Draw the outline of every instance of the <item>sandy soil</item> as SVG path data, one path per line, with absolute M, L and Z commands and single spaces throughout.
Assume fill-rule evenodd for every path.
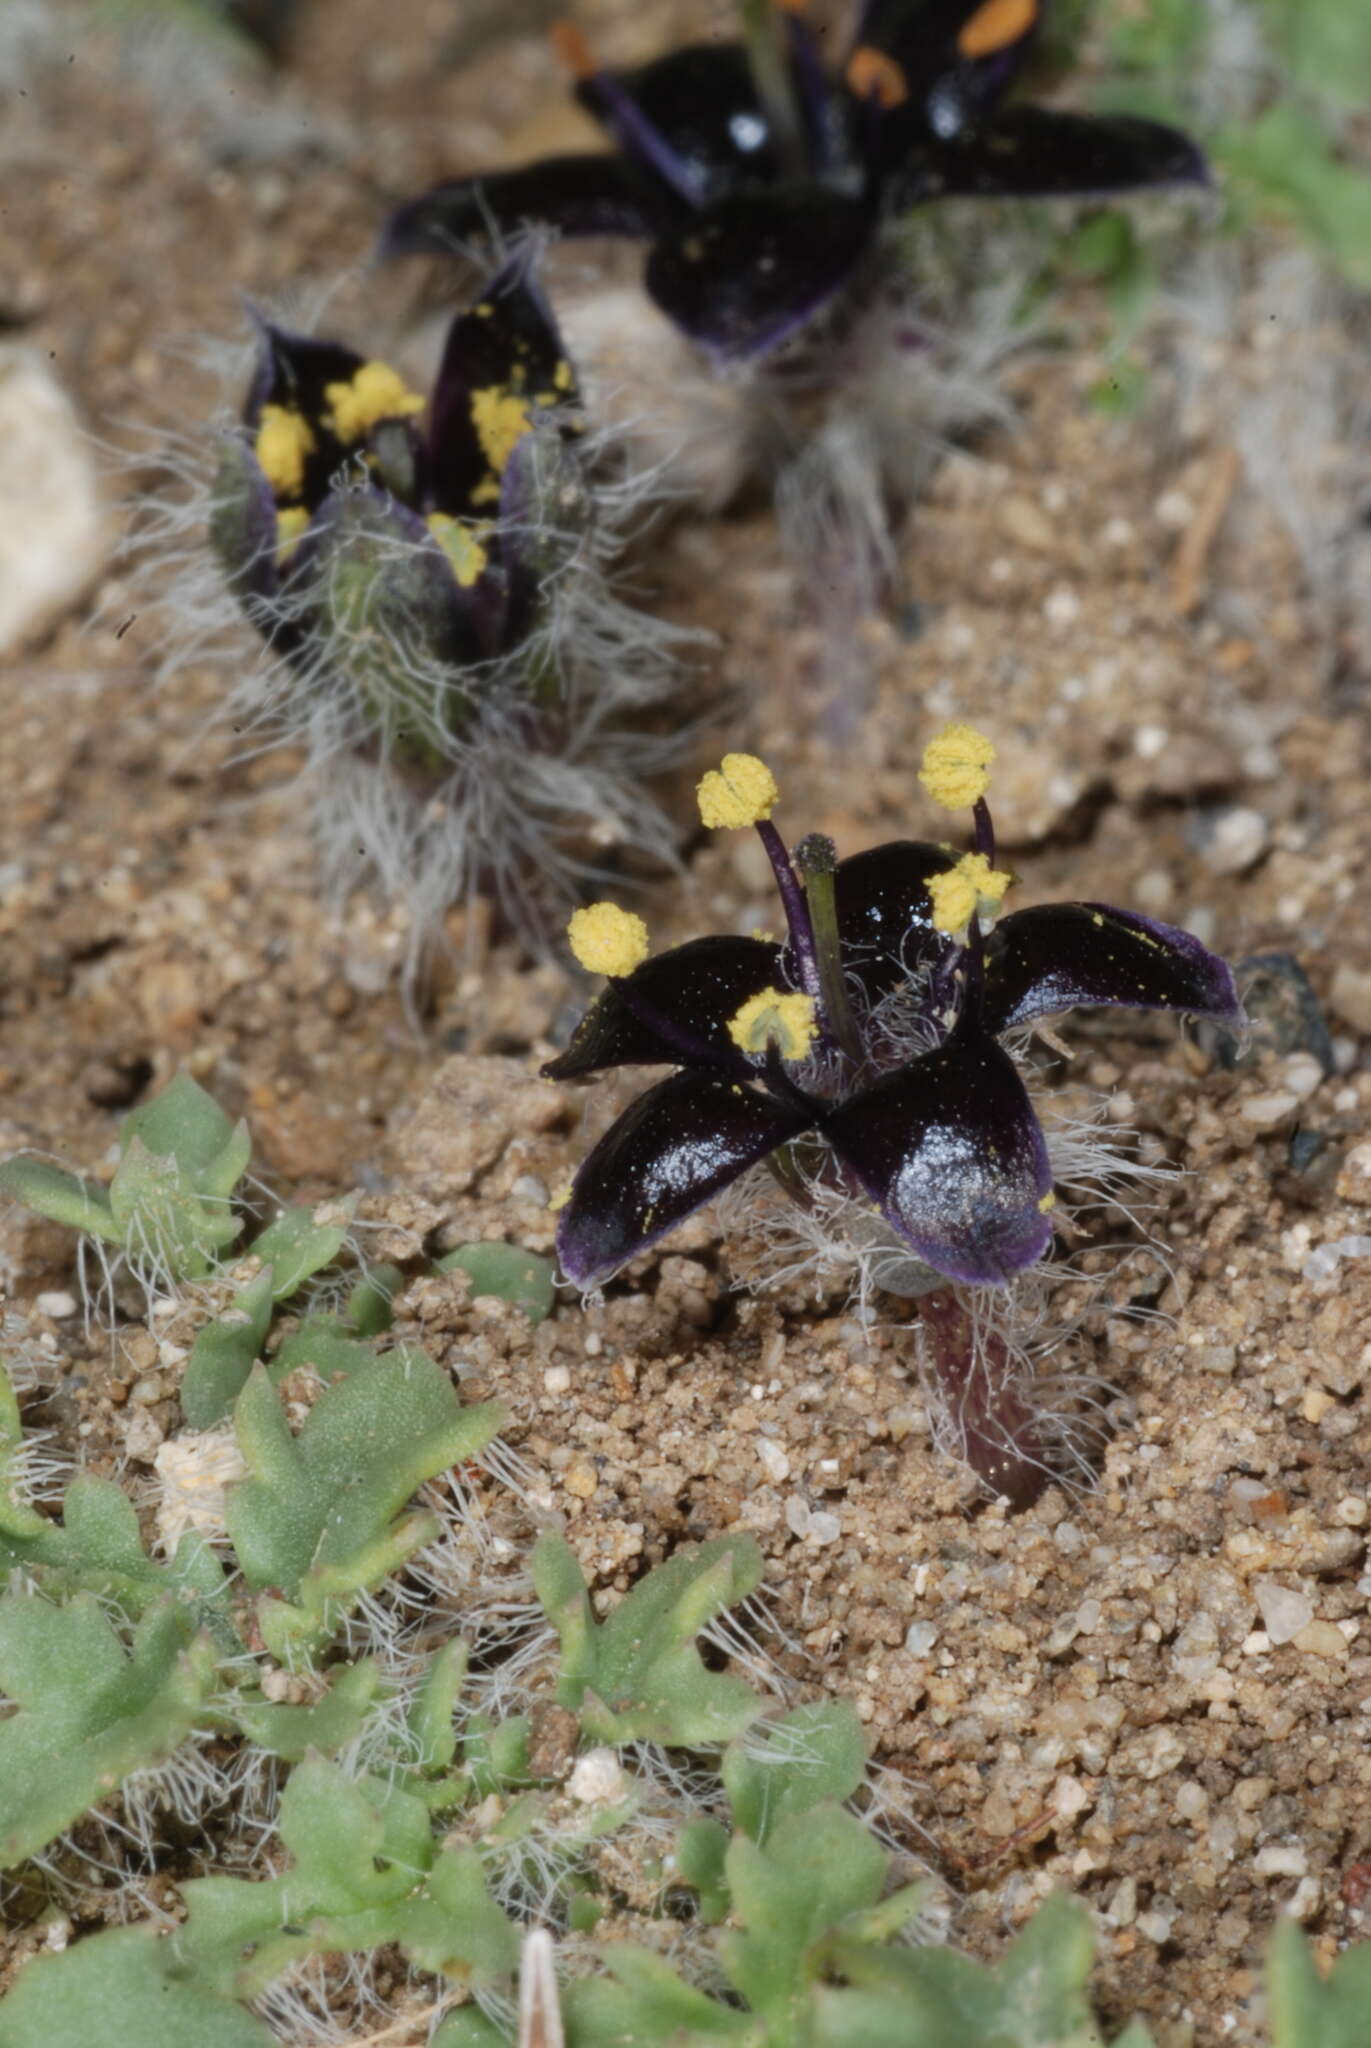
M 904 627 L 869 621 L 877 702 L 851 749 L 836 754 L 796 710 L 816 641 L 768 513 L 675 526 L 650 567 L 671 615 L 722 627 L 721 675 L 755 685 L 743 724 L 702 742 L 701 763 L 744 738 L 768 755 L 783 786 L 785 829 L 831 831 L 843 850 L 938 830 L 911 772 L 936 722 L 968 715 L 1001 739 L 998 819 L 1028 900 L 1086 895 L 1175 919 L 1248 967 L 1256 1027 L 1251 1057 L 1230 1069 L 1165 1022 L 1108 1016 L 1065 1028 L 1071 1060 L 1043 1051 L 1042 1087 L 1142 1133 L 1143 1156 L 1178 1167 L 1148 1220 L 1160 1260 L 1116 1211 L 1098 1217 L 1077 1258 L 1106 1275 L 1106 1299 L 1062 1355 L 1108 1385 L 1097 1483 L 1006 1519 L 932 1443 L 907 1303 L 736 1293 L 712 1216 L 696 1219 L 585 1312 L 570 1296 L 538 1330 L 443 1281 L 416 1278 L 401 1308 L 434 1354 L 501 1399 L 605 1604 L 678 1540 L 749 1527 L 767 1552 L 775 1652 L 796 1688 L 853 1693 L 878 1757 L 905 1776 L 935 1854 L 960 1890 L 959 1938 L 988 1953 L 1050 1887 L 1069 1883 L 1100 1912 L 1105 2018 L 1145 2015 L 1166 2048 L 1258 2039 L 1255 1963 L 1275 1911 L 1290 1905 L 1325 1947 L 1367 1932 L 1350 1869 L 1371 1855 L 1371 1582 L 1367 1566 L 1371 1264 L 1310 1255 L 1371 1229 L 1371 958 L 1363 648 L 1235 448 L 1234 392 L 1270 397 L 1299 351 L 1351 349 L 1340 329 L 1303 330 L 1269 302 L 1238 304 L 1206 375 L 1162 339 L 1145 420 L 1111 426 L 1083 401 L 1099 363 L 1049 354 L 1010 373 L 1021 425 L 942 465 L 909 542 Z M 257 1163 L 276 1192 L 306 1199 L 357 1186 L 388 1255 L 489 1235 L 549 1247 L 549 1202 L 617 1097 L 538 1081 L 572 993 L 559 972 L 483 939 L 441 983 L 425 1037 L 408 1026 L 393 973 L 405 939 L 394 918 L 361 898 L 327 916 L 283 756 L 239 763 L 213 716 L 225 675 L 207 664 L 156 685 L 158 614 L 121 567 L 8 675 L 0 811 L 0 1152 L 32 1145 L 98 1170 L 123 1110 L 184 1064 L 254 1130 Z M 77 48 L 7 150 L 4 292 L 102 440 L 127 448 L 143 423 L 192 429 L 214 394 L 185 344 L 233 333 L 235 289 L 270 293 L 306 274 L 357 274 L 384 198 L 562 126 L 555 68 L 538 35 L 481 29 L 434 69 L 450 8 L 393 0 L 382 38 L 367 0 L 336 0 L 309 20 L 287 81 L 188 122 L 168 98 L 150 117 L 104 45 Z M 37 1306 L 73 1284 L 68 1236 L 12 1211 L 0 1216 L 0 1271 L 14 1332 L 56 1353 L 70 1396 L 44 1416 L 97 1468 L 127 1457 L 125 1401 L 139 1357 Z M 652 903 L 655 941 L 775 919 L 753 847 L 715 838 Z M 612 54 L 642 53 L 708 10 L 606 5 L 580 10 Z M 148 1407 L 159 1432 L 176 1427 L 171 1388 Z

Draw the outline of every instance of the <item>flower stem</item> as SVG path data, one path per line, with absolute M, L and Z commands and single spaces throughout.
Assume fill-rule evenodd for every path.
M 1042 1436 L 1020 1387 L 1004 1341 L 992 1334 L 978 1341 L 969 1311 L 952 1291 L 940 1289 L 920 1297 L 917 1305 L 936 1376 L 955 1430 L 959 1433 L 961 1454 L 982 1481 L 1017 1511 L 1032 1505 L 1053 1480 Z
M 994 827 L 990 811 L 985 799 L 981 798 L 976 801 L 973 812 L 975 831 L 975 850 L 986 857 L 990 865 L 994 866 L 996 848 Z

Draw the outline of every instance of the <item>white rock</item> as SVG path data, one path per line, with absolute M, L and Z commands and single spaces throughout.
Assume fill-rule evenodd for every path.
M 759 1435 L 756 1445 L 758 1459 L 771 1481 L 778 1484 L 784 1481 L 790 1474 L 790 1461 L 779 1444 L 765 1435 Z
M 106 551 L 106 536 L 97 493 L 95 465 L 70 401 L 41 356 L 15 344 L 0 344 L 0 631 L 0 654 L 8 653 L 40 633 L 83 593 L 98 573 Z
M 939 1635 L 938 1627 L 930 1621 L 915 1621 L 907 1630 L 904 1642 L 905 1649 L 912 1655 L 919 1657 L 927 1655 L 937 1642 Z
M 828 1511 L 819 1511 L 811 1514 L 806 1534 L 808 1541 L 818 1546 L 827 1546 L 838 1540 L 842 1532 L 842 1525 L 838 1516 Z
M 1273 1646 L 1279 1646 L 1291 1641 L 1314 1617 L 1314 1609 L 1310 1600 L 1301 1592 L 1286 1588 L 1271 1578 L 1258 1578 L 1253 1583 L 1253 1593 L 1262 1615 L 1265 1632 Z
M 1272 1129 L 1293 1117 L 1299 1106 L 1299 1098 L 1287 1089 L 1260 1093 L 1247 1099 L 1241 1104 L 1239 1113 L 1245 1122 L 1260 1130 Z
M 1222 813 L 1215 822 L 1212 833 L 1201 850 L 1201 857 L 1212 872 L 1222 875 L 1239 874 L 1253 864 L 1267 848 L 1270 836 L 1269 823 L 1261 813 L 1249 807 L 1233 807 Z
M 549 1395 L 560 1396 L 569 1392 L 571 1385 L 571 1372 L 565 1365 L 554 1365 L 546 1368 L 543 1377 L 544 1388 Z
M 1269 1843 L 1258 1849 L 1254 1859 L 1254 1871 L 1260 1877 L 1304 1877 L 1308 1867 L 1306 1850 L 1298 1843 Z
M 802 1540 L 807 1536 L 812 1518 L 808 1505 L 799 1495 L 789 1497 L 785 1505 L 785 1518 L 788 1528 L 795 1537 Z
M 594 1749 L 578 1759 L 568 1780 L 568 1790 L 573 1798 L 584 1804 L 612 1803 L 624 1796 L 625 1778 L 616 1754 L 611 1748 Z
M 64 1320 L 73 1317 L 77 1312 L 78 1304 L 76 1299 L 71 1293 L 63 1291 L 55 1291 L 38 1294 L 36 1306 L 39 1313 L 53 1320 Z

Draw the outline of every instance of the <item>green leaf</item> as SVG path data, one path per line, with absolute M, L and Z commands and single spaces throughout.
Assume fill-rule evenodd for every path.
M 736 1826 L 763 1846 L 772 1828 L 789 1814 L 805 1812 L 822 1801 L 844 1801 L 852 1796 L 864 1780 L 867 1758 L 866 1741 L 854 1707 L 846 1700 L 809 1704 L 748 1731 L 725 1751 L 721 1774 L 730 1799 Z
M 1226 126 L 1215 139 L 1214 153 L 1233 179 L 1294 218 L 1352 285 L 1371 289 L 1371 175 L 1361 168 L 1337 159 L 1320 124 L 1302 109 L 1281 100 L 1252 123 Z
M 1325 1978 L 1319 1974 L 1308 1942 L 1295 1922 L 1287 1917 L 1281 1918 L 1267 1950 L 1268 1992 L 1272 2029 L 1272 2048 L 1366 2048 L 1371 2007 L 1371 1944 L 1363 1943 L 1345 1951 Z
M 116 1482 L 78 1473 L 66 1492 L 61 1523 L 42 1519 L 26 1534 L 0 1531 L 0 1576 L 20 1567 L 53 1598 L 89 1591 L 117 1604 L 133 1619 L 170 1594 L 185 1607 L 195 1627 L 209 1630 L 224 1651 L 241 1649 L 230 1615 L 228 1580 L 210 1545 L 197 1532 L 187 1532 L 169 1564 L 155 1561 L 144 1551 L 135 1507 Z
M 455 1638 L 432 1656 L 427 1670 L 415 1694 L 409 1715 L 408 1728 L 417 1768 L 427 1772 L 448 1770 L 456 1756 L 457 1742 L 453 1713 L 467 1672 L 468 1646 L 459 1638 Z
M 310 1757 L 293 1770 L 282 1800 L 280 1832 L 293 1866 L 279 1878 L 255 1883 L 220 1876 L 193 1881 L 182 1888 L 188 1911 L 185 1927 L 174 1939 L 181 1964 L 222 1996 L 258 1996 L 296 1957 L 370 1949 L 395 1941 L 422 1967 L 481 1984 L 499 1984 L 518 1963 L 518 1932 L 488 1896 L 477 1852 L 464 1848 L 437 1850 L 423 1802 L 375 1777 L 352 1781 L 335 1765 Z
M 358 1594 L 376 1585 L 437 1533 L 436 1518 L 426 1512 L 403 1513 L 409 1498 L 430 1478 L 484 1450 L 503 1421 L 498 1404 L 463 1407 L 448 1376 L 418 1350 L 398 1349 L 322 1393 L 295 1438 L 264 1368 L 256 1365 L 235 1407 L 235 1426 L 249 1476 L 227 1493 L 226 1520 L 242 1571 L 251 1586 L 273 1589 L 273 1597 L 259 1603 L 259 1620 L 267 1645 L 279 1658 L 314 1648 L 330 1634 L 339 1614 Z
M 153 1156 L 175 1159 L 187 1183 L 198 1192 L 225 1201 L 232 1195 L 250 1160 L 251 1142 L 245 1121 L 235 1125 L 184 1069 L 159 1094 L 124 1117 L 118 1142 L 125 1153 L 136 1140 Z
M 309 1207 L 302 1206 L 285 1209 L 251 1245 L 251 1253 L 273 1270 L 273 1297 L 278 1303 L 292 1297 L 309 1277 L 335 1260 L 354 1218 L 357 1198 L 351 1195 L 344 1201 Z M 318 1220 L 325 1209 L 331 1220 Z
M 542 1322 L 551 1312 L 554 1300 L 555 1261 L 507 1243 L 491 1241 L 463 1244 L 436 1261 L 439 1270 L 450 1272 L 461 1271 L 469 1276 L 472 1296 L 488 1296 L 507 1302 L 520 1309 L 533 1325 Z
M 646 1575 L 601 1625 L 595 1622 L 579 1568 L 565 1539 L 547 1530 L 537 1541 L 531 1562 L 535 1590 L 562 1642 L 557 1699 L 580 1713 L 584 1733 L 593 1741 L 656 1740 L 668 1745 L 695 1747 L 723 1743 L 741 1732 L 762 1710 L 758 1697 L 741 1679 L 707 1670 L 694 1643 L 696 1635 L 728 1607 L 747 1597 L 759 1584 L 763 1563 L 754 1539 L 730 1535 L 682 1552 Z
M 1352 0 L 1259 0 L 1259 8 L 1277 49 L 1294 79 L 1314 92 L 1350 109 L 1363 110 L 1371 96 L 1371 11 Z
M 138 1627 L 128 1653 L 93 1595 L 84 1592 L 60 1608 L 34 1595 L 10 1593 L 0 1604 L 0 1689 L 17 1703 L 17 1710 L 0 1722 L 0 1867 L 7 1868 L 40 1851 L 92 1805 L 112 1793 L 131 1772 L 166 1760 L 200 1717 L 216 1668 L 210 1640 L 194 1634 L 188 1615 L 171 1600 L 152 1610 Z
M 393 1322 L 393 1299 L 404 1286 L 404 1275 L 399 1267 L 391 1264 L 381 1264 L 370 1269 L 348 1298 L 345 1321 L 350 1331 L 360 1337 L 374 1337 L 389 1329 Z
M 242 1230 L 241 1219 L 234 1215 L 225 1198 L 202 1196 L 174 1156 L 153 1153 L 136 1134 L 124 1148 L 109 1189 L 111 1211 L 124 1249 L 135 1260 L 162 1269 L 174 1280 L 200 1280 L 207 1276 L 216 1258 Z
M 342 1666 L 325 1697 L 311 1705 L 295 1705 L 265 1701 L 260 1693 L 237 1693 L 223 1718 L 259 1747 L 288 1762 L 299 1763 L 312 1751 L 325 1756 L 335 1754 L 356 1739 L 381 1685 L 381 1668 L 372 1660 L 364 1660 L 353 1666 Z
M 177 1975 L 170 1943 L 159 1939 L 152 1926 L 117 1928 L 83 1939 L 61 1954 L 40 1954 L 23 1967 L 7 1997 L 0 2004 L 0 2048 L 69 2048 L 109 2041 L 136 2042 L 143 2048 L 274 2048 L 271 2030 L 239 2006 L 222 2000 L 196 1982 Z
M 43 1536 L 48 1526 L 46 1519 L 27 1503 L 17 1491 L 19 1480 L 18 1457 L 22 1447 L 22 1426 L 18 1402 L 5 1367 L 0 1362 L 0 1574 L 5 1570 L 5 1536 L 25 1540 Z
M 232 1307 L 201 1329 L 194 1340 L 180 1389 L 181 1409 L 190 1428 L 201 1431 L 213 1427 L 229 1413 L 263 1347 L 270 1325 L 275 1294 L 274 1271 L 269 1264 L 235 1297 Z
M 121 1243 L 121 1232 L 111 1213 L 109 1194 L 104 1187 L 46 1163 L 19 1155 L 0 1162 L 0 1194 L 6 1194 L 36 1214 L 109 1242 Z
M 617 1943 L 604 1950 L 601 1958 L 615 1982 L 586 1977 L 571 1983 L 563 1996 L 569 2048 L 663 2048 L 663 2044 L 689 2044 L 744 2040 L 758 2048 L 764 2047 L 748 2015 L 721 2005 L 705 1993 L 685 1983 L 661 1958 L 630 1943 Z
M 779 2024 L 812 1973 L 805 1965 L 805 1951 L 849 1916 L 874 1906 L 882 1894 L 889 1858 L 873 1835 L 853 1816 L 830 1804 L 786 1816 L 774 1826 L 765 1849 L 741 1834 L 733 1838 L 725 1863 L 737 1929 L 722 1936 L 719 1951 L 729 1980 L 754 2010 Z
M 689 1821 L 681 1828 L 676 1845 L 676 1871 L 680 1882 L 697 1892 L 701 1917 L 707 1924 L 715 1924 L 726 1916 L 731 1902 L 725 1872 L 729 1835 L 722 1823 L 708 1816 Z
M 503 2029 L 479 2010 L 469 2006 L 448 2015 L 442 2022 L 432 2040 L 429 2048 L 514 2048 L 514 2035 L 507 2029 Z
M 317 1314 L 306 1317 L 277 1349 L 268 1367 L 272 1383 L 276 1386 L 292 1371 L 308 1366 L 326 1384 L 368 1368 L 377 1356 L 375 1344 L 354 1334 L 346 1321 L 330 1315 Z

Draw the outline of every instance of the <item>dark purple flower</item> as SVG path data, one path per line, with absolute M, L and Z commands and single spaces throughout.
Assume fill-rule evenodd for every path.
M 1229 968 L 1187 932 L 1100 904 L 1048 905 L 994 918 L 1012 877 L 998 869 L 986 792 L 992 744 L 968 726 L 949 726 L 926 750 L 921 778 L 938 803 L 974 809 L 977 848 L 959 859 L 949 848 L 901 840 L 837 862 L 831 841 L 812 835 L 789 853 L 769 819 L 777 788 L 763 762 L 732 754 L 699 785 L 705 825 L 758 828 L 777 878 L 788 924 L 787 938 L 703 937 L 651 958 L 642 921 L 606 902 L 575 914 L 569 936 L 581 965 L 611 977 L 564 1052 L 543 1071 L 561 1080 L 629 1064 L 670 1064 L 678 1070 L 642 1095 L 596 1145 L 577 1173 L 557 1229 L 561 1266 L 575 1285 L 593 1288 L 763 1159 L 799 1201 L 821 1188 L 878 1210 L 894 1238 L 935 1273 L 963 1283 L 1002 1284 L 1043 1256 L 1052 1235 L 1053 1185 L 1043 1133 L 1003 1034 L 1036 1018 L 1086 1003 L 1169 1009 L 1240 1027 L 1243 1015 Z
M 950 196 L 1075 197 L 1206 178 L 1203 157 L 1185 135 L 1160 123 L 1123 115 L 1093 117 L 1003 101 L 1038 33 L 1047 0 L 865 0 L 852 47 L 836 75 L 827 68 L 802 4 L 748 8 L 746 41 L 688 46 L 626 73 L 597 69 L 576 32 L 563 27 L 559 39 L 578 73 L 577 97 L 614 138 L 615 153 L 551 157 L 511 170 L 447 181 L 396 211 L 384 232 L 385 254 L 450 251 L 473 238 L 536 221 L 571 235 L 621 235 L 649 241 L 646 287 L 665 314 L 720 359 L 763 355 L 803 326 L 854 277 L 885 222 L 922 203 Z
M 372 639 L 415 644 L 438 663 L 470 664 L 517 644 L 531 623 L 551 530 L 565 530 L 565 441 L 580 430 L 575 381 L 550 313 L 523 266 L 510 265 L 493 278 L 478 302 L 452 319 L 434 391 L 426 401 L 392 367 L 339 345 L 259 322 L 260 350 L 240 429 L 226 439 L 212 498 L 211 537 L 230 584 L 275 650 L 308 655 L 324 633 L 372 628 Z M 545 513 L 553 492 L 559 493 L 555 519 Z

